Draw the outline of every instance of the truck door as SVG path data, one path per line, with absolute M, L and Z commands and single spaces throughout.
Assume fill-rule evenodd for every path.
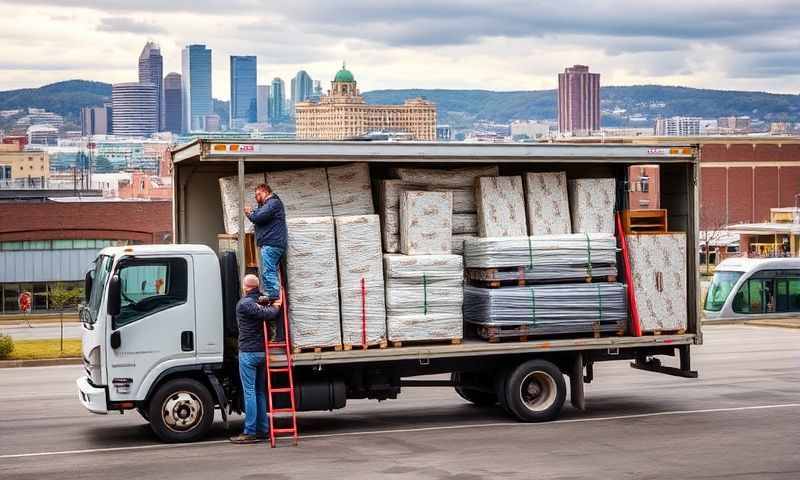
M 159 373 L 169 368 L 194 363 L 196 352 L 196 330 L 193 285 L 193 265 L 191 256 L 177 256 L 164 257 L 140 257 L 124 258 L 119 261 L 114 273 L 119 278 L 121 303 L 119 314 L 114 316 L 107 331 L 108 339 L 107 359 L 109 396 L 111 401 L 140 400 L 136 392 L 144 385 L 153 382 Z

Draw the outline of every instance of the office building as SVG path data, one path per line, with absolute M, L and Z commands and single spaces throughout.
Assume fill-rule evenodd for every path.
M 181 74 L 174 72 L 170 72 L 164 79 L 163 87 L 164 93 L 163 101 L 164 121 L 163 130 L 177 134 L 182 133 L 182 83 Z
M 257 123 L 267 123 L 269 120 L 269 109 L 270 89 L 270 85 L 257 85 Z
M 311 98 L 313 94 L 313 82 L 310 76 L 305 70 L 300 70 L 292 80 L 292 87 L 291 98 L 293 106 L 298 102 L 305 101 Z
M 59 133 L 58 129 L 48 124 L 42 124 L 38 125 L 32 125 L 27 128 L 26 132 L 28 139 L 28 144 L 33 145 L 55 145 L 58 143 Z
M 720 117 L 717 122 L 717 126 L 720 134 L 745 134 L 751 132 L 752 122 L 751 118 L 748 116 L 730 116 L 726 117 Z
M 103 135 L 111 134 L 113 130 L 112 117 L 112 106 L 108 104 L 101 107 L 85 107 L 81 108 L 81 115 L 80 120 L 82 136 Z
M 48 178 L 50 174 L 50 166 L 49 157 L 47 153 L 41 150 L 35 151 L 26 151 L 18 144 L 0 144 L 0 185 L 16 185 L 21 186 L 30 184 L 34 181 L 38 182 L 42 182 Z
M 558 115 L 559 133 L 563 135 L 581 136 L 588 135 L 592 132 L 600 130 L 600 73 L 589 73 L 589 66 L 575 65 L 558 74 Z
M 699 117 L 684 117 L 677 116 L 668 118 L 656 118 L 655 131 L 655 136 L 699 136 L 701 120 Z
M 40 108 L 28 108 L 28 113 L 16 121 L 16 126 L 26 128 L 33 125 L 49 125 L 58 129 L 62 129 L 64 125 L 64 120 L 62 116 L 52 112 L 48 112 L 44 109 Z
M 414 140 L 429 141 L 436 141 L 436 107 L 434 103 L 419 98 L 405 101 L 404 105 L 377 105 L 367 104 L 360 93 L 353 75 L 344 66 L 337 72 L 327 95 L 321 97 L 319 103 L 306 101 L 297 103 L 295 107 L 297 138 L 301 140 L 307 139 L 320 140 L 339 140 L 364 136 L 372 132 L 380 132 L 405 135 Z
M 121 83 L 112 85 L 112 113 L 113 133 L 117 135 L 147 137 L 158 131 L 158 90 L 156 85 L 149 83 Z
M 322 94 L 321 80 L 313 80 L 312 100 L 317 101 L 321 98 Z
M 255 56 L 230 56 L 230 95 L 229 124 L 231 128 L 236 124 L 240 127 L 247 123 L 253 123 L 257 121 L 257 60 Z
M 205 116 L 213 114 L 212 85 L 212 63 L 211 50 L 201 44 L 187 45 L 182 52 L 182 89 L 183 127 L 184 131 L 201 131 L 205 129 Z
M 277 77 L 272 80 L 269 101 L 269 118 L 271 122 L 278 123 L 286 119 L 285 96 L 285 85 L 283 80 Z
M 163 130 L 164 121 L 163 100 L 163 89 L 162 85 L 163 73 L 163 60 L 159 45 L 153 42 L 147 42 L 142 51 L 139 57 L 138 68 L 138 73 L 139 83 L 143 84 L 147 83 L 155 85 L 156 89 L 157 99 L 156 107 L 157 107 L 158 124 L 157 131 Z

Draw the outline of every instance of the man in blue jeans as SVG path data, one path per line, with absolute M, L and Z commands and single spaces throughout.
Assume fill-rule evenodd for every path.
M 265 379 L 265 347 L 264 324 L 278 319 L 281 306 L 281 299 L 276 300 L 269 305 L 262 305 L 258 303 L 260 295 L 258 276 L 250 274 L 243 278 L 243 298 L 237 303 L 236 313 L 239 329 L 239 368 L 244 398 L 245 420 L 243 433 L 230 438 L 231 442 L 239 444 L 255 443 L 265 439 L 269 431 Z
M 278 281 L 278 269 L 287 245 L 287 228 L 283 203 L 267 184 L 261 184 L 256 188 L 255 197 L 259 207 L 252 209 L 246 206 L 243 211 L 247 217 L 255 226 L 255 235 L 256 243 L 260 250 L 262 262 L 262 280 L 265 295 L 271 299 L 277 299 L 280 294 L 280 285 Z

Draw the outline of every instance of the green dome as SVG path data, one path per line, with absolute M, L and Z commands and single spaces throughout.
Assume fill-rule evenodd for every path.
M 334 82 L 355 82 L 353 74 L 348 70 L 346 69 L 343 63 L 342 69 L 337 72 L 334 79 Z

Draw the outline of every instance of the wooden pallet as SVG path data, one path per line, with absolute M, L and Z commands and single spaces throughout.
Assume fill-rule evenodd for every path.
M 655 234 L 668 232 L 668 211 L 665 209 L 648 209 L 644 210 L 623 210 L 622 217 L 623 228 L 626 234 Z
M 527 326 L 509 326 L 505 327 L 491 326 L 473 325 L 473 330 L 478 337 L 491 343 L 510 342 L 526 342 L 534 339 L 538 340 L 545 337 L 554 339 L 575 338 L 589 338 L 587 337 L 599 338 L 604 334 L 608 336 L 613 335 L 621 336 L 625 334 L 624 328 L 618 330 L 614 332 L 601 331 L 599 322 L 595 322 L 594 327 L 592 332 L 565 333 L 559 334 L 536 332 L 532 330 Z
M 657 330 L 643 330 L 641 334 L 646 335 L 658 336 L 662 335 L 682 335 L 686 333 L 686 329 L 666 330 L 661 330 L 655 329 Z
M 376 349 L 376 348 L 380 349 L 384 349 L 388 347 L 388 341 L 384 340 L 379 341 L 381 342 L 373 343 L 369 343 L 365 345 L 359 343 L 357 344 L 343 344 L 342 346 L 344 351 L 359 350 Z
M 529 286 L 559 284 L 584 282 L 589 283 L 605 283 L 609 282 L 613 283 L 617 281 L 617 275 L 594 276 L 578 277 L 562 279 L 526 279 L 522 278 L 514 280 L 491 280 L 471 278 L 468 274 L 469 283 L 473 285 L 488 288 L 497 288 L 515 286 Z
M 305 347 L 293 347 L 292 351 L 296 354 L 301 353 L 310 353 L 308 352 L 318 353 L 332 351 L 342 351 L 343 347 L 342 345 L 333 345 L 331 346 Z
M 463 342 L 463 338 L 457 338 L 442 339 L 422 340 L 417 340 L 389 341 L 390 346 L 394 348 L 398 348 L 415 346 L 419 346 L 435 344 L 447 344 L 458 345 Z

